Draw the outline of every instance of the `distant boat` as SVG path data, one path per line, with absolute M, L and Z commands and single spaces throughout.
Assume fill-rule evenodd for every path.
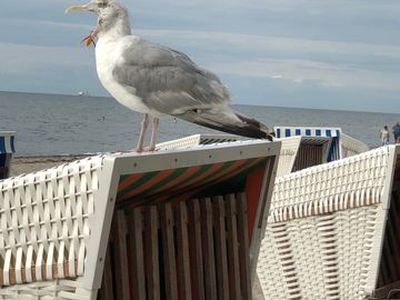
M 90 96 L 89 92 L 87 91 L 79 91 L 77 95 L 80 96 Z

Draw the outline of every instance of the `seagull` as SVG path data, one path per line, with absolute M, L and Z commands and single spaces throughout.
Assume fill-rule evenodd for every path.
M 97 24 L 94 30 L 84 40 L 85 45 L 90 45 L 97 38 L 95 46 L 96 66 L 98 77 L 105 89 L 121 104 L 144 115 L 136 148 L 136 152 L 149 151 L 154 151 L 156 146 L 156 137 L 160 117 L 170 116 L 210 128 L 233 134 L 252 138 L 273 140 L 273 133 L 268 127 L 256 120 L 234 111 L 230 106 L 230 95 L 227 89 L 215 74 L 196 65 L 186 54 L 170 48 L 153 43 L 131 33 L 128 11 L 124 6 L 114 0 L 92 0 L 86 4 L 74 5 L 67 8 L 65 12 L 80 11 L 94 12 L 97 16 Z M 149 148 L 144 147 L 145 134 L 150 121 L 153 123 Z

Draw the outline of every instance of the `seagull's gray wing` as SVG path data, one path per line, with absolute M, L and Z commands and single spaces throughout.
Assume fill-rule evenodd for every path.
M 113 78 L 129 92 L 140 97 L 147 107 L 158 112 L 175 116 L 182 119 L 207 127 L 230 133 L 251 137 L 272 139 L 270 129 L 260 122 L 235 112 L 228 106 L 229 94 L 226 88 L 214 74 L 198 67 L 189 57 L 182 53 L 138 38 L 130 37 L 122 40 L 124 49 L 120 58 L 113 69 Z
M 127 44 L 125 47 L 120 60 L 115 66 L 113 70 L 113 78 L 122 85 L 129 91 L 140 97 L 149 108 L 165 114 L 175 115 L 179 115 L 187 111 L 201 109 L 211 109 L 216 106 L 226 105 L 229 101 L 229 94 L 226 88 L 214 74 L 198 67 L 189 57 L 182 53 L 172 49 L 155 44 L 140 38 L 132 38 L 123 42 Z

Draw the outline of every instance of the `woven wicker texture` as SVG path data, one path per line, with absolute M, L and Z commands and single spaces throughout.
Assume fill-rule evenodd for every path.
M 48 299 L 44 296 L 57 294 L 69 289 L 68 285 L 59 285 L 55 282 L 49 283 L 38 283 L 36 282 L 65 278 L 74 278 L 83 275 L 86 252 L 86 243 L 91 231 L 91 225 L 88 218 L 94 214 L 95 206 L 93 194 L 98 188 L 98 172 L 102 162 L 102 157 L 96 156 L 39 172 L 8 179 L 0 182 L 0 286 L 6 286 L 25 283 L 35 283 L 32 289 L 30 285 L 16 285 L 11 288 L 0 288 L 0 299 L 14 299 L 12 294 L 19 299 L 29 299 L 28 294 L 37 299 Z M 66 299 L 79 299 L 72 297 Z M 17 295 L 25 295 L 21 298 Z M 59 281 L 66 283 L 70 281 Z
M 367 286 L 368 280 L 376 275 L 376 270 L 371 265 L 373 246 L 382 225 L 377 222 L 377 214 L 383 209 L 382 200 L 390 159 L 391 147 L 384 147 L 345 159 L 307 169 L 278 178 L 275 185 L 267 228 L 261 247 L 257 270 L 265 298 L 270 299 L 363 299 L 371 293 Z
M 389 154 L 389 149 L 387 146 L 355 156 L 310 168 L 284 176 L 280 177 L 276 180 L 270 211 L 269 221 L 274 222 L 320 214 L 377 203 L 381 201 L 382 194 L 386 178 L 386 169 L 388 164 Z
M 57 279 L 57 280 L 37 282 L 33 283 L 17 285 L 0 289 L 0 299 L 19 300 L 51 300 L 58 299 L 85 300 L 89 300 L 91 295 L 88 291 L 78 288 L 75 281 L 71 280 L 61 280 Z

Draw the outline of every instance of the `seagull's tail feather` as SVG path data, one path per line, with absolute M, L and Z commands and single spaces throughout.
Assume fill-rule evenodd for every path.
M 259 139 L 267 139 L 272 141 L 274 134 L 267 126 L 256 120 L 239 113 L 229 110 L 218 111 L 210 110 L 202 110 L 192 110 L 176 117 L 178 117 L 185 120 L 202 126 L 236 135 Z

